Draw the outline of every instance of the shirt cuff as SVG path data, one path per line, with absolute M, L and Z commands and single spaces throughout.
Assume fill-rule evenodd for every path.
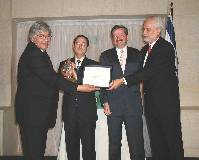
M 125 78 L 123 76 L 123 81 L 126 86 L 127 84 L 127 82 Z

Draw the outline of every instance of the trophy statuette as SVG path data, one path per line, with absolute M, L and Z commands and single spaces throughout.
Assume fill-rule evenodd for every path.
M 76 82 L 77 78 L 77 74 L 75 70 L 74 71 L 75 66 L 73 62 L 70 61 L 70 58 L 69 58 L 66 60 L 65 61 L 61 68 L 61 72 L 64 77 L 65 78 L 70 81 L 72 82 Z

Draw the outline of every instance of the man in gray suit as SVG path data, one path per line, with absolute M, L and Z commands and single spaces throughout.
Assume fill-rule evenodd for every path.
M 121 149 L 122 129 L 122 125 L 124 122 L 126 131 L 129 148 L 130 156 L 131 160 L 144 160 L 144 147 L 143 132 L 142 109 L 139 84 L 129 87 L 125 85 L 121 85 L 117 90 L 113 91 L 106 89 L 101 89 L 101 101 L 103 105 L 105 115 L 107 115 L 108 130 L 109 140 L 109 160 L 121 160 Z M 125 26 L 117 25 L 112 28 L 111 33 L 112 42 L 114 46 L 114 48 L 105 51 L 101 54 L 100 61 L 101 65 L 112 66 L 111 77 L 113 79 L 117 79 L 133 73 L 139 69 L 140 65 L 140 55 L 138 50 L 127 46 L 128 36 L 128 30 Z

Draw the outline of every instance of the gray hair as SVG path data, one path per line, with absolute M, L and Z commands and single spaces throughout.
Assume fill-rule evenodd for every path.
M 43 21 L 37 21 L 33 23 L 29 30 L 28 37 L 28 41 L 32 41 L 31 40 L 33 36 L 39 34 L 42 30 L 44 32 L 48 32 L 50 37 L 52 33 L 52 32 L 49 25 L 45 22 Z
M 154 26 L 156 28 L 158 28 L 162 31 L 164 28 L 164 24 L 162 18 L 159 16 L 151 16 L 146 19 L 153 19 L 155 21 Z

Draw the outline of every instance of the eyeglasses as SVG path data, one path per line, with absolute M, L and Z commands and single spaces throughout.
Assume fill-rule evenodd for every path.
M 35 36 L 39 37 L 41 39 L 47 39 L 48 40 L 52 38 L 52 36 L 51 35 L 47 35 L 39 34 Z
M 84 47 L 87 47 L 87 44 L 85 43 L 75 42 L 75 46 L 76 45 Z
M 113 35 L 112 38 L 114 39 L 118 39 L 120 37 L 124 38 L 124 37 L 128 36 L 125 34 L 122 34 L 118 35 Z

